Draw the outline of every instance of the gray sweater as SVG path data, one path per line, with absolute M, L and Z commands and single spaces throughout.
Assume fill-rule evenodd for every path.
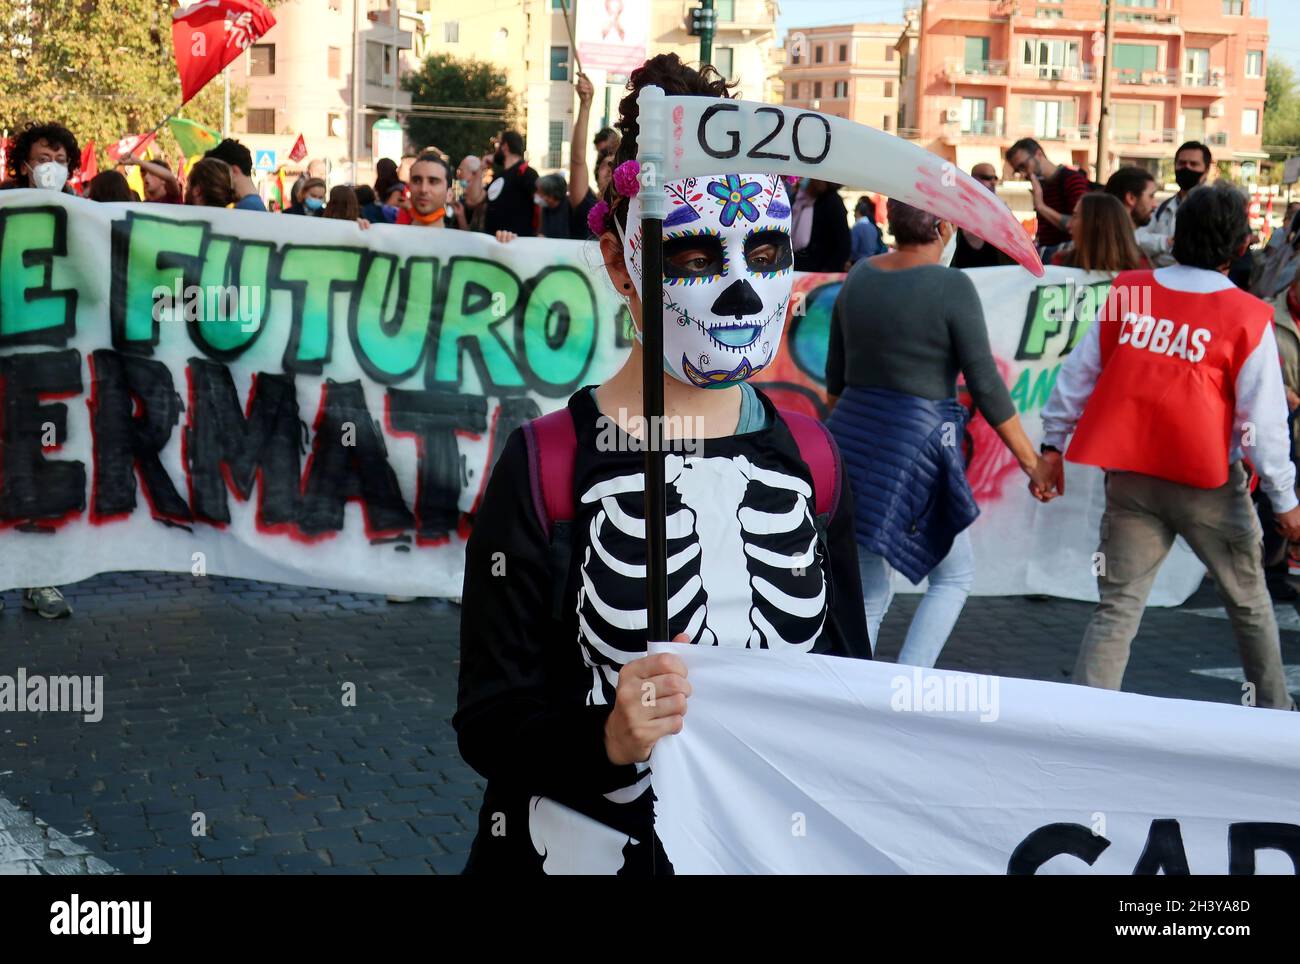
M 829 395 L 840 396 L 846 386 L 884 389 L 935 400 L 955 397 L 958 371 L 962 375 L 978 409 L 994 427 L 1017 413 L 998 371 L 988 341 L 980 299 L 972 282 L 962 271 L 938 265 L 884 272 L 863 259 L 852 267 L 834 304 L 827 357 L 826 384 Z

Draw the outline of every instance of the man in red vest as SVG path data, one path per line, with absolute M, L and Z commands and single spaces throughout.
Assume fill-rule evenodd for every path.
M 1249 493 L 1251 463 L 1286 538 L 1300 540 L 1300 519 L 1287 423 L 1287 407 L 1270 307 L 1227 281 L 1227 270 L 1249 243 L 1246 197 L 1230 185 L 1222 182 L 1192 191 L 1178 209 L 1173 252 L 1177 266 L 1119 274 L 1094 325 L 1063 364 L 1043 414 L 1044 453 L 1056 469 L 1056 489 L 1034 493 L 1045 500 L 1065 491 L 1061 449 L 1073 431 L 1067 457 L 1106 469 L 1106 501 L 1097 566 L 1100 601 L 1087 628 L 1074 672 L 1075 682 L 1119 690 L 1148 593 L 1176 535 L 1181 535 L 1212 574 L 1237 638 L 1245 673 L 1259 707 L 1294 708 L 1284 677 L 1277 626 L 1261 563 L 1261 531 Z

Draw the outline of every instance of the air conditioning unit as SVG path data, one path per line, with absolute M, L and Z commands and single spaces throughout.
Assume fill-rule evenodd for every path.
M 959 123 L 961 120 L 961 110 L 958 108 L 944 110 L 944 123 Z
M 1208 109 L 1208 116 L 1214 118 L 1222 118 L 1225 114 L 1225 108 L 1223 102 L 1213 102 Z

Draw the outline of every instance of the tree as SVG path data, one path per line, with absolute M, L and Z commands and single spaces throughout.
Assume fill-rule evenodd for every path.
M 403 88 L 411 93 L 413 106 L 427 108 L 448 108 L 445 116 L 408 116 L 406 126 L 408 138 L 418 146 L 435 146 L 448 155 L 454 168 L 466 155 L 481 155 L 489 149 L 491 137 L 515 123 L 519 115 L 518 98 L 508 85 L 506 74 L 489 63 L 470 58 L 460 59 L 447 54 L 435 54 L 426 58 L 419 69 L 402 78 Z M 477 109 L 470 119 L 458 117 L 457 113 L 467 108 Z
M 1294 69 L 1276 57 L 1270 57 L 1266 75 L 1266 98 L 1264 110 L 1263 143 L 1270 146 L 1300 146 L 1300 95 L 1296 89 L 1297 78 Z
M 107 162 L 103 149 L 125 135 L 149 132 L 182 101 L 172 45 L 171 4 L 165 0 L 26 0 L 0 4 L 0 128 L 19 129 L 30 121 L 56 121 L 70 128 L 82 146 L 93 137 L 101 167 Z M 215 80 L 184 107 L 183 116 L 219 129 L 222 117 L 222 84 Z M 173 158 L 178 150 L 166 129 L 160 136 Z

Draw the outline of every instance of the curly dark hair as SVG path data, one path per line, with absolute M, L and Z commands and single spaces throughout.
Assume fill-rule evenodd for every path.
M 1251 232 L 1248 217 L 1248 202 L 1244 193 L 1225 180 L 1194 188 L 1179 205 L 1176 214 L 1173 256 L 1180 264 L 1217 271 L 1238 257 Z
M 621 131 L 621 139 L 614 158 L 614 167 L 637 157 L 638 147 L 637 143 L 639 107 L 637 98 L 642 88 L 651 85 L 661 87 L 667 96 L 686 95 L 731 99 L 736 83 L 729 83 L 712 65 L 705 65 L 699 70 L 689 67 L 674 53 L 665 53 L 651 58 L 631 73 L 626 88 L 630 92 L 619 102 L 619 118 L 615 126 Z M 603 198 L 609 205 L 613 216 L 625 227 L 627 214 L 627 199 L 615 192 L 612 179 Z
M 69 129 L 57 123 L 43 123 L 31 122 L 14 137 L 13 149 L 8 156 L 6 174 L 10 179 L 26 181 L 26 176 L 20 173 L 23 164 L 27 163 L 33 148 L 37 142 L 43 140 L 55 146 L 62 146 L 67 154 L 69 171 L 74 173 L 81 168 L 81 152 L 75 137 Z

